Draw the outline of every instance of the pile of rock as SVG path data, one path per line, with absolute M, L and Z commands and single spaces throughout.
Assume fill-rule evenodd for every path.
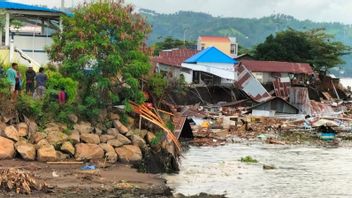
M 37 125 L 33 122 L 29 123 L 20 123 L 16 125 L 7 125 L 0 122 L 0 159 L 9 159 L 18 156 L 26 160 L 51 161 L 65 160 L 71 158 L 78 160 L 88 160 L 105 159 L 107 162 L 114 163 L 118 161 L 129 163 L 141 160 L 143 156 L 142 151 L 146 149 L 153 138 L 155 138 L 154 134 L 145 130 L 130 130 L 119 121 L 118 116 L 114 115 L 109 117 L 113 118 L 111 128 L 104 129 L 93 127 L 91 123 L 87 122 L 78 122 L 73 114 L 70 119 L 76 122 L 74 125 L 73 130 L 69 130 L 65 125 L 54 123 L 49 123 L 43 131 L 39 133 Z

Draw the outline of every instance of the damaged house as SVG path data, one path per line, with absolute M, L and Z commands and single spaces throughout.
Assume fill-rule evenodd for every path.
M 247 60 L 241 60 L 241 64 L 242 64 L 250 71 L 251 71 L 258 81 L 265 85 L 266 84 L 271 83 L 278 78 L 285 80 L 293 84 L 302 85 L 306 84 L 314 73 L 312 67 L 307 63 L 282 62 L 278 61 L 269 61 Z

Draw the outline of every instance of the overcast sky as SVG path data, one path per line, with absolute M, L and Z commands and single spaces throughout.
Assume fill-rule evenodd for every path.
M 290 15 L 302 20 L 307 19 L 323 22 L 333 22 L 331 21 L 341 22 L 347 24 L 352 24 L 352 0 L 125 0 L 126 2 L 135 4 L 137 8 L 145 8 L 154 10 L 163 13 L 173 13 L 180 10 L 187 10 L 205 12 L 215 16 L 238 17 L 249 18 L 267 16 L 273 14 L 282 13 Z M 35 4 L 39 4 L 51 6 L 60 6 L 61 0 L 10 0 L 10 1 Z M 66 4 L 70 6 L 79 4 L 80 2 L 84 2 L 84 0 L 65 0 Z

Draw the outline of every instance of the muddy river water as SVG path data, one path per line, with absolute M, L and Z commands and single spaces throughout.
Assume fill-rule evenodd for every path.
M 181 170 L 179 174 L 164 176 L 168 181 L 168 185 L 173 188 L 175 193 L 181 193 L 187 195 L 192 195 L 204 192 L 211 194 L 225 194 L 229 197 L 266 197 L 271 198 L 276 197 L 280 198 L 301 197 L 352 197 L 352 148 L 341 147 L 337 148 L 310 147 L 296 146 L 282 146 L 257 143 L 251 144 L 230 144 L 218 147 L 192 147 L 185 153 L 181 163 Z M 260 162 L 256 164 L 248 164 L 238 161 L 245 156 L 251 156 Z M 274 165 L 276 168 L 272 170 L 263 170 L 263 164 L 270 165 Z

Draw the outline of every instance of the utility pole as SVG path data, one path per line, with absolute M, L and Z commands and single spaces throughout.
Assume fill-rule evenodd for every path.
M 64 10 L 65 6 L 65 0 L 61 0 L 61 9 Z

